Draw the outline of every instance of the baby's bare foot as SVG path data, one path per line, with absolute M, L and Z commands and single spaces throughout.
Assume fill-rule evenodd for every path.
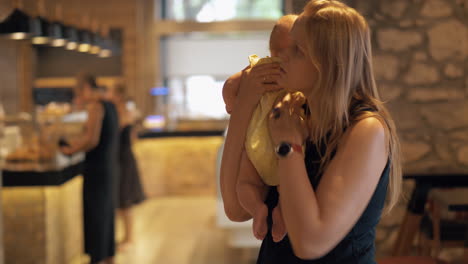
M 272 216 L 273 223 L 272 230 L 272 237 L 274 242 L 280 242 L 286 236 L 287 232 L 285 224 L 283 219 L 281 210 L 279 205 L 273 209 Z
M 262 204 L 263 205 L 259 206 L 253 218 L 253 233 L 255 237 L 259 240 L 263 240 L 264 239 L 266 235 L 268 230 L 267 223 L 268 209 L 266 205 Z

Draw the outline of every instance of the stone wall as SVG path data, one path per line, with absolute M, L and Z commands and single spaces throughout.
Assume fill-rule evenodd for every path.
M 468 172 L 468 79 L 466 75 L 468 40 L 468 33 L 466 15 L 467 9 L 462 5 L 463 1 L 453 0 L 429 0 L 425 1 L 415 0 L 409 1 L 400 0 L 396 1 L 375 1 L 372 9 L 367 10 L 369 22 L 373 30 L 374 58 L 375 74 L 383 99 L 389 101 L 388 105 L 398 126 L 404 154 L 404 172 L 445 172 L 449 171 Z
M 395 0 L 391 1 L 379 0 L 371 1 L 355 0 L 350 2 L 367 18 L 372 30 L 375 75 L 381 96 L 386 101 L 396 123 L 402 145 L 404 164 L 403 169 L 405 173 L 468 172 L 468 88 L 467 65 L 468 37 L 467 6 L 464 6 L 464 1 L 452 0 Z M 403 199 L 390 215 L 383 217 L 377 231 L 377 252 L 380 256 L 389 254 L 397 235 L 396 233 L 406 210 L 406 203 Z M 415 183 L 405 182 L 403 188 L 405 194 L 409 194 Z
M 387 102 L 398 128 L 404 155 L 404 172 L 468 172 L 468 78 L 467 73 L 468 33 L 467 22 L 468 6 L 464 0 L 376 0 L 372 1 L 362 0 L 350 0 L 344 2 L 358 9 L 366 18 L 371 26 L 373 41 L 375 75 L 383 100 Z M 300 12 L 306 0 L 295 0 L 293 6 L 295 12 Z

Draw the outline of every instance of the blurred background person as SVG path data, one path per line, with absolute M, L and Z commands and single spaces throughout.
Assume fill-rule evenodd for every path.
M 61 151 L 68 155 L 82 151 L 87 152 L 84 164 L 83 199 L 84 231 L 85 251 L 91 258 L 91 263 L 113 263 L 113 258 L 115 254 L 115 228 L 114 228 L 116 197 L 119 169 L 117 165 L 118 141 L 119 124 L 117 111 L 113 103 L 103 100 L 102 93 L 97 85 L 95 77 L 87 73 L 80 73 L 77 77 L 76 96 L 80 97 L 77 101 L 83 102 L 86 106 L 88 117 L 83 135 L 74 141 L 62 143 Z
M 119 245 L 119 250 L 124 250 L 129 246 L 131 246 L 134 240 L 132 207 L 141 203 L 146 199 L 142 186 L 136 160 L 132 148 L 132 141 L 136 136 L 134 126 L 137 116 L 137 112 L 128 103 L 126 89 L 123 83 L 116 83 L 112 88 L 108 90 L 107 96 L 115 105 L 117 109 L 119 117 L 120 135 L 119 163 L 120 175 L 120 180 L 117 187 L 119 192 L 117 204 L 118 212 L 123 222 L 124 232 L 123 238 Z

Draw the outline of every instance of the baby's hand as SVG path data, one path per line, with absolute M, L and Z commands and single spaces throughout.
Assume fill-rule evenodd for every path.
M 265 204 L 261 204 L 263 205 L 259 206 L 255 213 L 253 217 L 253 233 L 255 237 L 259 240 L 263 240 L 267 234 L 268 228 L 267 224 L 268 208 Z

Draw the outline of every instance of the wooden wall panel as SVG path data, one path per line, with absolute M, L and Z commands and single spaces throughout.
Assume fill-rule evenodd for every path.
M 138 18 L 137 11 L 144 15 L 148 13 L 146 6 L 153 5 L 152 1 L 142 0 L 102 0 L 98 1 L 92 0 L 44 0 L 46 11 L 43 15 L 48 18 L 55 18 L 55 7 L 57 3 L 61 3 L 63 11 L 63 21 L 70 24 L 80 26 L 91 27 L 90 21 L 96 19 L 101 25 L 103 24 L 109 27 L 117 27 L 123 29 L 122 50 L 122 72 L 128 88 L 129 95 L 135 98 L 140 108 L 144 108 L 147 92 L 146 81 L 141 79 L 145 77 L 142 59 L 146 53 L 141 49 L 147 34 L 144 22 L 146 18 L 142 17 Z M 23 0 L 23 9 L 28 13 L 34 15 L 38 15 L 37 0 Z M 0 0 L 0 19 L 4 18 L 12 11 L 12 0 Z M 21 105 L 26 104 L 26 98 L 22 98 Z M 25 63 L 23 67 L 28 66 Z

